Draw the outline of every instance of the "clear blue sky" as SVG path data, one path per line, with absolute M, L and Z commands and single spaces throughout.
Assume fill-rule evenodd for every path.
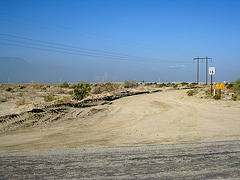
M 240 77 L 240 0 L 234 0 L 84 0 L 0 0 L 0 57 L 20 57 L 29 63 L 52 65 L 58 67 L 66 67 L 66 73 L 71 73 L 67 69 L 72 67 L 76 70 L 89 69 L 90 76 L 85 71 L 79 72 L 79 81 L 95 81 L 95 76 L 104 76 L 107 71 L 109 80 L 122 81 L 132 78 L 141 81 L 196 81 L 196 63 L 192 63 L 194 57 L 209 57 L 214 59 L 208 65 L 216 67 L 215 81 L 219 82 L 226 81 L 233 81 Z M 205 62 L 200 64 L 200 80 L 205 82 Z M 63 73 L 61 79 L 71 82 L 71 77 L 66 78 Z M 86 49 L 78 49 L 71 46 L 82 48 Z M 65 46 L 55 45 L 60 44 Z

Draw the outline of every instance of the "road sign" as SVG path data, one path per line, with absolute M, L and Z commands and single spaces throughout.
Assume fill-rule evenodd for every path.
M 209 75 L 214 75 L 215 73 L 215 67 L 209 67 Z
M 225 84 L 223 83 L 216 83 L 215 85 L 215 89 L 225 89 Z

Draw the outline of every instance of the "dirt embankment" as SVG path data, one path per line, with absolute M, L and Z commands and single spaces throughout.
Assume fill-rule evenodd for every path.
M 36 109 L 17 115 L 5 116 L 0 118 L 1 122 L 0 150 L 22 150 L 45 149 L 58 149 L 84 147 L 99 147 L 122 146 L 175 143 L 192 142 L 222 141 L 229 140 L 240 140 L 240 102 L 228 101 L 216 101 L 212 99 L 202 99 L 194 97 L 188 97 L 186 94 L 187 90 L 172 90 L 134 96 L 129 92 L 93 100 L 87 100 L 74 104 L 69 103 L 49 106 L 42 109 Z

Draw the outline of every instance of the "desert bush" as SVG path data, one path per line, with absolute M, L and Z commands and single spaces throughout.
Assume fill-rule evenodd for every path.
M 14 103 L 18 106 L 20 106 L 25 104 L 26 103 L 26 99 L 25 98 L 21 98 L 19 99 Z
M 109 82 L 108 83 L 96 84 L 93 86 L 92 93 L 95 94 L 100 94 L 104 92 L 112 92 L 116 91 L 119 87 L 119 84 L 116 84 Z
M 233 94 L 232 97 L 232 98 L 235 102 L 236 100 L 237 102 L 238 96 Z
M 157 85 L 159 88 L 164 87 L 166 87 L 166 84 L 164 83 L 159 84 Z
M 7 101 L 7 99 L 5 98 L 0 98 L 0 103 L 8 102 Z
M 62 99 L 63 102 L 66 103 L 70 102 L 71 101 L 71 97 L 69 96 L 63 96 Z
M 91 88 L 89 83 L 81 82 L 83 83 L 78 83 L 78 84 L 73 86 L 73 93 L 72 98 L 76 100 L 80 100 L 84 98 L 90 94 Z
M 167 82 L 166 87 L 171 87 L 172 85 L 172 83 L 168 83 Z
M 216 94 L 216 95 L 212 97 L 216 100 L 222 99 L 220 98 L 222 97 L 218 94 Z
M 174 84 L 173 87 L 175 89 L 179 88 L 178 87 L 178 84 L 176 84 L 172 83 Z
M 35 89 L 40 89 L 41 87 L 39 83 L 32 82 L 31 85 L 32 88 Z
M 105 91 L 110 92 L 112 92 L 118 89 L 119 87 L 119 85 L 118 84 L 114 84 L 110 82 L 109 82 L 105 84 Z
M 236 94 L 240 94 L 240 79 L 237 79 L 234 83 L 233 85 L 233 89 Z
M 10 87 L 9 87 L 5 90 L 8 92 L 10 92 L 14 90 Z
M 184 86 L 188 86 L 190 84 L 186 82 L 182 82 L 181 85 Z
M 57 104 L 62 103 L 69 103 L 71 101 L 71 97 L 69 96 L 64 96 L 60 99 L 58 99 L 53 103 Z
M 205 93 L 206 95 L 210 95 L 211 94 L 211 90 L 209 89 L 205 91 Z
M 65 94 L 65 92 L 62 88 L 58 88 L 57 93 L 60 94 Z
M 45 102 L 50 102 L 54 100 L 55 100 L 55 98 L 53 94 L 50 94 L 44 97 L 44 99 Z
M 46 92 L 47 90 L 47 88 L 46 87 L 42 87 L 41 90 L 41 91 Z
M 58 99 L 53 103 L 55 104 L 59 104 L 64 103 L 62 99 Z
M 23 97 L 25 93 L 24 92 L 20 92 L 19 95 L 21 97 Z
M 134 88 L 138 86 L 138 82 L 137 84 L 136 80 L 131 79 L 129 80 L 125 80 L 124 83 L 124 87 L 127 88 Z
M 197 90 L 193 89 L 195 90 L 191 90 L 187 91 L 187 95 L 190 96 L 196 95 L 197 94 Z
M 154 84 L 151 82 L 147 82 L 143 84 L 146 86 L 150 86 Z
M 25 89 L 27 87 L 25 86 L 20 86 L 19 89 Z
M 198 83 L 194 82 L 190 84 L 190 87 L 196 87 L 194 86 L 198 85 Z
M 68 88 L 69 86 L 70 85 L 66 82 L 68 81 L 64 81 L 60 86 L 62 88 Z
M 105 88 L 103 86 L 99 85 L 95 85 L 92 90 L 92 93 L 95 94 L 100 94 L 104 92 Z
M 233 87 L 233 83 L 230 83 L 226 85 L 227 90 L 228 89 L 232 89 Z

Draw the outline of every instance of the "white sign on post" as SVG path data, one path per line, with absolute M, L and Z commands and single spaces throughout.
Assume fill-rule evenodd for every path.
M 214 75 L 215 73 L 215 67 L 209 67 L 209 75 Z

